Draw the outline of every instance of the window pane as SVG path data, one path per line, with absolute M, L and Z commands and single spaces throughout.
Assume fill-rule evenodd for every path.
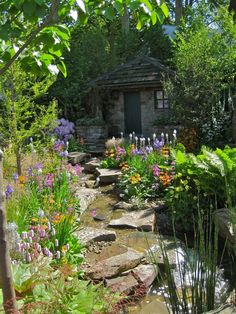
M 156 99 L 163 99 L 163 91 L 156 91 Z
M 169 108 L 168 99 L 164 99 L 164 108 Z
M 157 108 L 161 109 L 165 107 L 163 107 L 164 103 L 163 105 L 163 100 L 158 100 L 157 104 Z

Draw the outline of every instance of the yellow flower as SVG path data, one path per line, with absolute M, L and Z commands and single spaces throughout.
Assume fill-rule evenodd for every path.
M 131 176 L 130 177 L 129 179 L 132 185 L 133 184 L 134 185 L 139 183 L 141 181 L 141 177 L 139 173 L 137 173 Z

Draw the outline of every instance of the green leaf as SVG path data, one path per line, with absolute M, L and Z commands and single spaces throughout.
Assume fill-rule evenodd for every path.
M 35 0 L 36 3 L 40 6 L 44 4 L 46 2 L 43 0 Z
M 66 26 L 62 25 L 57 25 L 59 26 L 55 26 L 51 28 L 57 35 L 58 36 L 62 39 L 66 41 L 68 41 L 70 37 L 70 33 L 69 29 Z
M 33 16 L 36 10 L 36 6 L 37 7 L 35 2 L 32 0 L 27 0 L 29 1 L 25 1 L 23 5 L 23 10 L 25 14 L 25 15 L 29 16 Z
M 157 8 L 156 12 L 157 14 L 157 18 L 160 24 L 164 24 L 163 23 L 165 19 L 165 16 L 162 10 L 163 9 Z
M 59 69 L 65 78 L 67 75 L 67 70 L 65 65 L 63 61 L 61 61 L 61 63 L 57 65 L 58 69 Z
M 167 17 L 169 16 L 169 11 L 167 6 L 165 2 L 163 2 L 160 7 L 166 18 Z
M 185 154 L 184 156 L 184 152 L 183 154 L 182 152 L 178 150 L 176 154 L 176 160 L 177 164 L 181 164 L 186 162 L 186 159 L 187 161 Z
M 157 15 L 155 11 L 152 11 L 151 16 L 152 24 L 155 25 L 157 21 Z
M 24 0 L 13 0 L 13 2 L 15 6 L 17 9 L 21 9 L 22 5 L 24 2 Z
M 141 0 L 141 1 L 151 12 L 153 9 L 152 4 L 147 0 Z
M 105 10 L 104 14 L 107 19 L 112 20 L 114 19 L 115 15 L 114 9 L 111 7 L 107 7 Z

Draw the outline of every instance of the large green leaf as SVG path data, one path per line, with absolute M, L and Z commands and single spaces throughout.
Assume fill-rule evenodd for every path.
M 61 63 L 57 65 L 57 66 L 65 78 L 67 75 L 67 70 L 65 65 L 63 61 L 61 61 Z

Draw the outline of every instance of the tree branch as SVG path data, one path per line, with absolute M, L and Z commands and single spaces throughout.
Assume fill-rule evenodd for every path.
M 58 11 L 60 3 L 60 0 L 53 0 L 50 8 L 50 12 L 48 16 L 42 24 L 37 27 L 37 29 L 32 32 L 31 33 L 28 38 L 25 42 L 19 49 L 12 57 L 0 70 L 0 75 L 4 74 L 10 67 L 24 50 L 28 47 L 40 32 L 43 29 L 48 26 L 56 24 L 59 20 Z

